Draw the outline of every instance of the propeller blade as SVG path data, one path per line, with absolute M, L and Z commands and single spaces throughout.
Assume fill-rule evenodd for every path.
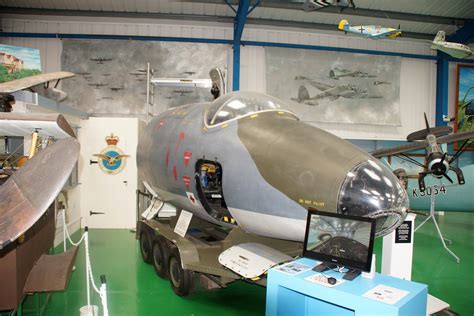
M 430 132 L 430 128 L 427 117 L 426 112 L 424 112 L 424 117 L 426 126 L 426 130 L 428 134 Z
M 443 175 L 450 183 L 454 183 L 452 179 L 448 176 L 448 174 L 444 172 Z
M 469 139 L 466 139 L 463 143 L 458 149 L 456 152 L 451 158 L 448 162 L 451 166 L 451 163 L 458 159 L 460 155 L 464 152 L 464 149 L 466 145 L 469 141 Z
M 441 162 L 440 160 L 440 164 L 444 164 L 443 163 L 447 155 L 447 153 L 445 152 L 442 157 Z

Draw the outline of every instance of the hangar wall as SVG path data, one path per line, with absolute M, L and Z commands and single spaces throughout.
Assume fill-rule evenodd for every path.
M 95 18 L 24 16 L 0 16 L 0 24 L 4 32 L 17 32 L 51 34 L 118 35 L 147 36 L 225 40 L 231 40 L 233 34 L 232 25 L 217 23 L 211 24 L 207 23 L 167 21 L 139 20 L 128 20 L 109 18 Z M 371 125 L 325 124 L 319 123 L 317 125 L 341 137 L 352 139 L 389 139 L 402 140 L 412 131 L 423 128 L 422 112 L 426 112 L 431 122 L 434 123 L 436 90 L 436 65 L 434 60 L 402 58 L 400 90 L 401 117 L 402 127 Z M 246 25 L 242 40 L 276 43 L 325 46 L 425 55 L 436 55 L 430 48 L 429 43 L 405 39 L 399 39 L 390 41 L 382 40 L 376 41 L 346 36 L 337 31 L 320 33 L 317 31 L 280 28 Z M 241 48 L 240 83 L 241 90 L 266 91 L 265 56 L 265 48 L 261 46 L 248 45 Z M 5 44 L 38 48 L 41 52 L 43 70 L 47 72 L 60 70 L 62 45 L 60 38 L 0 38 L 0 42 Z M 80 217 L 80 185 L 70 196 L 72 209 L 68 221 L 74 221 Z M 232 63 L 229 62 L 228 78 L 232 78 Z M 455 102 L 450 92 L 450 111 Z M 456 74 L 450 76 L 450 85 L 456 85 L 452 81 Z M 74 231 L 79 227 L 73 227 Z
M 232 25 L 221 23 L 174 21 L 133 20 L 109 18 L 21 16 L 10 16 L 2 18 L 2 27 L 4 32 L 12 32 L 111 35 L 155 36 L 219 40 L 223 39 L 232 40 Z M 430 120 L 434 125 L 436 88 L 436 65 L 434 60 L 402 58 L 401 80 L 400 87 L 401 119 L 402 127 L 316 123 L 317 125 L 341 137 L 355 139 L 379 139 L 402 140 L 412 131 L 423 128 L 423 112 L 426 112 Z M 312 30 L 307 30 L 246 25 L 242 40 L 251 41 L 308 45 L 330 46 L 337 48 L 350 48 L 423 55 L 435 55 L 428 42 L 404 39 L 390 40 L 372 40 L 348 36 L 336 31 L 320 33 Z M 266 88 L 264 47 L 247 45 L 241 48 L 241 89 L 265 92 Z M 0 40 L 7 44 L 35 47 L 40 49 L 44 58 L 42 62 L 46 72 L 60 69 L 61 39 L 19 38 L 4 38 Z M 228 78 L 232 77 L 232 65 L 229 63 Z

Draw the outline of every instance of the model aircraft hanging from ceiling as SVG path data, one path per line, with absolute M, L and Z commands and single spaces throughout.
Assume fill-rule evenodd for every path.
M 303 10 L 307 12 L 312 11 L 319 10 L 330 6 L 334 6 L 340 8 L 341 13 L 345 8 L 351 8 L 355 9 L 355 5 L 353 0 L 305 0 L 303 4 Z
M 402 35 L 402 30 L 401 32 L 400 26 L 396 29 L 394 28 L 384 27 L 376 25 L 371 25 L 351 26 L 347 20 L 341 20 L 338 25 L 338 29 L 345 32 L 346 34 L 349 33 L 368 38 L 373 39 L 379 39 L 390 38 L 390 39 L 398 37 Z
M 450 134 L 453 128 L 446 126 L 430 127 L 425 113 L 425 119 L 426 129 L 414 132 L 407 136 L 407 140 L 414 142 L 392 148 L 376 150 L 370 153 L 377 158 L 385 156 L 396 155 L 403 159 L 406 159 L 424 169 L 418 176 L 419 192 L 424 192 L 426 188 L 424 179 L 427 175 L 431 175 L 437 178 L 446 178 L 451 183 L 455 183 L 448 174 L 448 171 L 453 171 L 457 177 L 458 184 L 463 185 L 465 182 L 463 171 L 453 164 L 461 154 L 468 143 L 474 136 L 474 131 L 470 131 L 454 134 Z M 439 144 L 455 142 L 465 140 L 456 153 L 450 157 L 441 148 Z M 403 153 L 419 149 L 426 149 L 426 154 L 425 165 L 403 154 Z
M 455 58 L 462 59 L 473 55 L 474 54 L 468 46 L 458 43 L 450 42 L 446 42 L 445 37 L 445 31 L 439 31 L 433 41 L 430 49 L 441 51 Z

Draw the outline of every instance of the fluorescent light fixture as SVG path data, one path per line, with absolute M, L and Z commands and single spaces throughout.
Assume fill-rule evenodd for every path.
M 188 87 L 207 88 L 211 88 L 212 86 L 212 80 L 210 79 L 199 79 L 179 78 L 151 78 L 150 82 L 155 85 L 157 86 L 168 87 L 184 87 L 182 88 Z

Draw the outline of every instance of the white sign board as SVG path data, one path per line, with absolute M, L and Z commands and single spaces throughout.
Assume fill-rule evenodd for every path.
M 192 218 L 193 214 L 187 211 L 183 210 L 182 210 L 179 217 L 176 225 L 174 231 L 176 233 L 182 237 L 185 237 L 187 231 Z
M 406 296 L 410 292 L 380 284 L 375 287 L 364 294 L 362 296 L 370 299 L 392 305 L 396 303 L 401 299 Z

